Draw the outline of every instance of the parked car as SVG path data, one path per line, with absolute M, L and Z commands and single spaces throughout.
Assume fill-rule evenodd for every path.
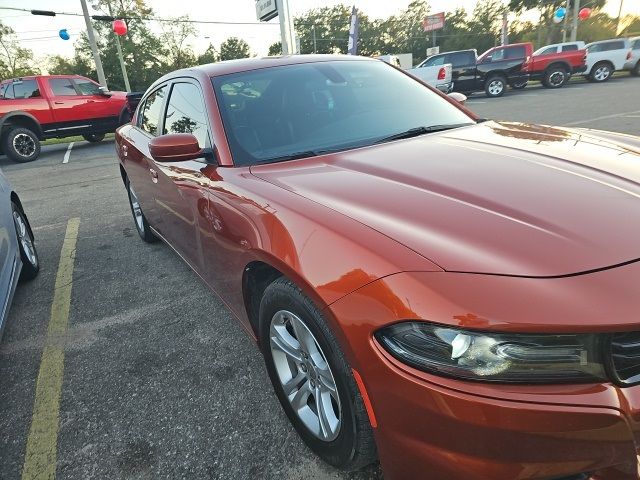
M 597 82 L 603 82 L 609 80 L 615 71 L 624 69 L 626 63 L 633 58 L 631 47 L 629 40 L 624 38 L 613 39 L 593 42 L 586 45 L 587 55 L 587 68 L 584 74 L 590 81 Z
M 626 70 L 630 71 L 631 75 L 640 76 L 640 36 L 638 37 L 634 37 L 629 39 L 631 50 L 631 57 L 625 64 L 623 68 Z
M 19 198 L 2 172 L 0 170 L 0 235 L 2 239 L 0 251 L 0 317 L 0 339 L 4 330 L 11 303 L 19 280 L 25 281 L 33 279 L 38 273 L 40 264 L 35 246 L 33 232 Z
M 503 96 L 508 84 L 514 88 L 523 88 L 527 83 L 529 76 L 523 69 L 523 65 L 533 51 L 532 43 L 522 43 L 496 47 L 487 51 L 478 58 L 475 50 L 468 50 L 454 51 L 431 56 L 421 63 L 417 68 L 429 67 L 452 63 L 453 91 L 467 93 L 484 90 L 487 96 L 492 97 Z
M 524 64 L 523 70 L 529 73 L 530 79 L 534 80 L 538 80 L 547 88 L 559 88 L 565 85 L 572 75 L 584 72 L 587 68 L 586 63 L 586 51 L 584 47 L 584 42 L 567 42 L 564 43 L 546 46 L 534 52 Z
M 478 478 L 495 480 L 573 478 L 621 479 L 623 472 L 636 472 L 640 395 L 639 256 L 640 214 L 640 138 L 599 131 L 483 121 L 459 104 L 443 97 L 408 75 L 379 61 L 358 56 L 293 56 L 220 62 L 170 73 L 156 81 L 143 96 L 132 122 L 116 132 L 116 150 L 136 229 L 144 241 L 165 240 L 218 293 L 262 351 L 270 379 L 284 411 L 306 444 L 326 462 L 352 470 L 380 458 L 385 479 L 463 479 Z
M 14 79 L 5 80 L 0 83 L 0 144 L 4 153 L 12 160 L 18 162 L 29 162 L 38 158 L 40 151 L 40 141 L 50 138 L 60 138 L 76 135 L 81 135 L 90 142 L 100 142 L 108 132 L 114 132 L 116 128 L 129 120 L 130 116 L 126 106 L 126 92 L 106 92 L 95 82 L 87 78 L 76 75 L 52 75 L 50 76 L 31 76 Z
M 443 65 L 431 66 L 415 67 L 406 71 L 428 84 L 436 88 L 445 93 L 448 93 L 452 91 L 454 84 L 452 80 L 452 64 L 445 64 Z

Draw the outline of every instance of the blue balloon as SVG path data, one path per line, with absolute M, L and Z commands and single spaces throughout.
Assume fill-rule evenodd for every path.
M 566 9 L 564 7 L 560 7 L 556 10 L 555 15 L 555 16 L 561 19 L 565 17 L 566 13 Z
M 64 40 L 69 40 L 70 38 L 70 36 L 66 29 L 61 29 L 59 32 L 59 37 Z

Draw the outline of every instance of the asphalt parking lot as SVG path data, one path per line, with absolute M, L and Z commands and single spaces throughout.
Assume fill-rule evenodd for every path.
M 338 472 L 316 460 L 297 437 L 274 396 L 259 352 L 225 308 L 174 253 L 164 244 L 145 245 L 136 234 L 118 169 L 112 140 L 100 144 L 76 143 L 71 150 L 65 164 L 66 144 L 46 146 L 40 159 L 30 164 L 15 164 L 0 155 L 0 165 L 20 196 L 34 230 L 42 265 L 41 274 L 32 282 L 18 286 L 0 349 L 0 479 L 19 479 L 24 466 L 40 468 L 25 452 L 37 394 L 35 389 L 43 348 L 53 345 L 65 351 L 59 414 L 59 431 L 46 437 L 57 447 L 57 477 L 61 479 L 152 479 L 165 478 L 240 479 L 381 479 L 377 466 L 352 475 Z M 483 117 L 602 129 L 638 135 L 640 131 L 640 79 L 624 75 L 599 86 L 576 81 L 562 89 L 550 91 L 535 86 L 491 100 L 478 93 L 469 99 L 468 106 Z M 47 335 L 55 292 L 71 286 L 68 329 L 62 334 Z M 71 281 L 56 288 L 56 275 L 61 261 L 75 262 Z M 76 241 L 62 245 L 70 220 L 79 227 Z

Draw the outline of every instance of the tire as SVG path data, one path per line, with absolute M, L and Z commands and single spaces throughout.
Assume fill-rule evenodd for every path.
M 277 396 L 287 416 L 300 436 L 310 449 L 326 462 L 338 468 L 349 471 L 357 470 L 375 461 L 377 457 L 372 429 L 364 404 L 350 368 L 339 346 L 335 336 L 328 327 L 321 313 L 311 300 L 294 284 L 282 276 L 267 287 L 260 303 L 260 342 L 268 373 Z M 297 411 L 291 404 L 301 398 Z M 285 392 L 285 384 L 291 385 L 289 396 Z M 303 336 L 304 349 L 296 339 Z M 320 417 L 325 418 L 323 430 Z M 316 415 L 321 409 L 326 415 Z M 290 381 L 297 378 L 297 382 Z
M 41 147 L 40 142 L 37 136 L 32 130 L 21 127 L 10 129 L 3 137 L 2 142 L 2 149 L 9 158 L 14 161 L 20 163 L 24 163 L 33 161 L 37 159 L 41 151 Z
M 544 87 L 552 89 L 559 88 L 563 87 L 568 81 L 570 77 L 565 67 L 561 66 L 551 66 L 545 73 L 542 83 Z
M 600 83 L 604 82 L 610 79 L 613 74 L 613 66 L 608 62 L 600 62 L 595 64 L 591 70 L 590 75 L 591 80 L 595 82 Z
M 514 89 L 519 90 L 523 89 L 528 85 L 528 81 L 523 81 L 519 83 L 513 83 L 509 86 Z
M 127 107 L 125 107 L 121 112 L 119 118 L 119 122 L 118 126 L 121 126 L 130 122 L 131 120 L 131 115 Z
M 12 202 L 12 213 L 17 236 L 19 253 L 22 263 L 22 268 L 20 276 L 20 281 L 25 281 L 30 280 L 36 277 L 39 271 L 40 263 L 36 248 L 34 242 L 33 234 L 25 214 L 16 204 Z
M 506 79 L 502 76 L 498 75 L 496 76 L 492 76 L 487 79 L 485 83 L 485 92 L 487 97 L 494 98 L 504 95 L 507 85 Z
M 105 134 L 86 134 L 81 136 L 87 141 L 93 143 L 99 143 L 105 138 Z
M 637 62 L 635 66 L 631 71 L 631 75 L 638 76 L 640 76 L 640 61 Z
M 158 239 L 153 233 L 142 211 L 139 201 L 135 192 L 131 186 L 129 181 L 127 179 L 126 185 L 130 206 L 136 229 L 142 240 L 148 243 L 155 243 Z

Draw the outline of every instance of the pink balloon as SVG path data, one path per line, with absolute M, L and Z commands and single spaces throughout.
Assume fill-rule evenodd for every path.
M 112 26 L 114 32 L 117 35 L 121 36 L 126 34 L 128 30 L 125 21 L 121 19 L 115 19 Z
M 580 10 L 578 15 L 581 20 L 585 20 L 590 17 L 592 10 L 589 8 L 583 8 Z

